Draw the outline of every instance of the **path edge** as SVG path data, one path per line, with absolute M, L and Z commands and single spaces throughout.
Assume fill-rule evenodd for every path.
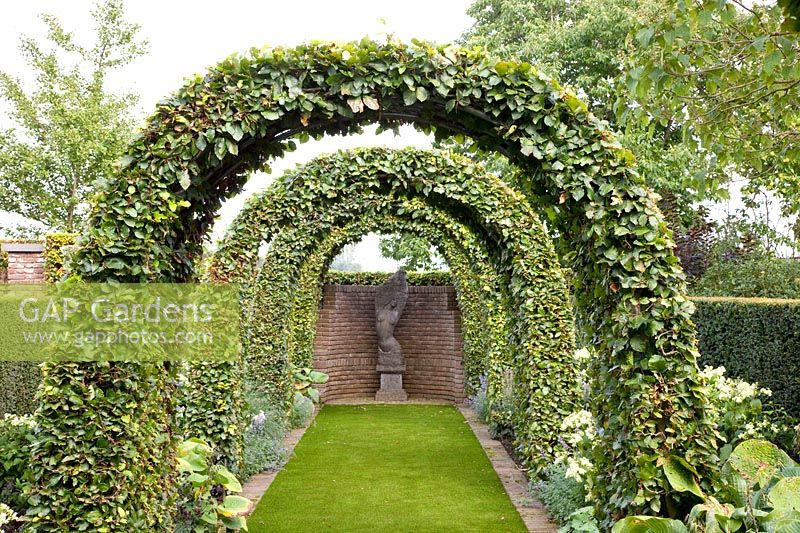
M 244 483 L 240 495 L 251 501 L 250 506 L 244 516 L 250 516 L 257 506 L 263 496 L 274 481 L 277 476 L 291 459 L 295 448 L 308 428 L 312 426 L 321 407 L 316 405 L 313 413 L 305 425 L 299 428 L 292 429 L 285 434 L 282 442 L 286 452 L 286 461 L 282 467 L 274 471 L 263 472 L 253 476 Z
M 541 502 L 531 496 L 528 490 L 528 482 L 527 478 L 510 456 L 501 442 L 492 438 L 487 425 L 480 421 L 475 411 L 467 405 L 459 405 L 458 409 L 462 414 L 479 442 L 501 481 L 506 492 L 522 519 L 528 531 L 532 533 L 557 533 L 558 527 L 551 519 Z

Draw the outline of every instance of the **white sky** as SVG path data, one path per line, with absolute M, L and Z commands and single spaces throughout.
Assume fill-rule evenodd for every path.
M 372 0 L 339 0 L 333 1 L 303 0 L 290 2 L 267 0 L 258 1 L 154 0 L 137 1 L 127 0 L 127 19 L 142 25 L 141 36 L 150 42 L 149 53 L 109 79 L 111 89 L 138 93 L 143 117 L 154 109 L 156 102 L 179 88 L 184 78 L 207 68 L 234 52 L 243 52 L 254 46 L 271 45 L 290 46 L 312 40 L 350 41 L 360 39 L 366 35 L 379 39 L 388 33 L 404 41 L 415 38 L 444 43 L 452 42 L 471 26 L 473 20 L 464 13 L 472 0 Z M 22 34 L 34 37 L 43 37 L 43 25 L 38 18 L 38 13 L 54 14 L 68 31 L 73 31 L 78 38 L 92 36 L 92 22 L 89 14 L 94 3 L 89 0 L 29 0 L 25 2 L 8 2 L 3 5 L 3 15 L 0 20 L 0 69 L 24 78 L 26 67 L 18 52 L 18 38 Z M 275 175 L 324 153 L 344 148 L 362 146 L 429 146 L 430 142 L 424 135 L 405 127 L 399 137 L 387 132 L 379 136 L 370 131 L 361 136 L 332 137 L 299 145 L 298 150 L 272 163 L 272 175 L 256 174 L 248 183 L 243 194 L 228 201 L 223 207 L 214 234 L 218 238 L 250 195 L 266 187 Z M 395 264 L 380 257 L 376 236 L 370 235 L 356 248 L 356 259 L 368 270 L 394 270 Z M 6 220 L 13 218 L 6 214 L 0 214 Z M 0 116 L 0 126 L 6 117 Z

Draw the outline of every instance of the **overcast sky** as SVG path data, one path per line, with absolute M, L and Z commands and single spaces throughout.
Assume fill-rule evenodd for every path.
M 271 45 L 290 46 L 312 40 L 350 41 L 360 39 L 366 35 L 379 39 L 389 33 L 406 42 L 414 38 L 443 43 L 452 42 L 471 26 L 473 20 L 465 14 L 471 0 L 402 0 L 271 1 L 139 0 L 127 0 L 127 19 L 142 25 L 141 36 L 150 42 L 149 53 L 113 76 L 108 83 L 112 89 L 140 94 L 140 108 L 143 116 L 150 112 L 158 101 L 178 88 L 185 77 L 201 72 L 234 52 L 243 52 L 254 46 Z M 93 2 L 88 0 L 29 0 L 25 2 L 6 2 L 0 20 L 0 70 L 24 77 L 26 67 L 18 52 L 18 37 L 23 34 L 34 37 L 43 37 L 43 26 L 38 16 L 41 12 L 56 15 L 65 28 L 80 38 L 91 39 L 93 24 L 89 15 Z M 430 146 L 429 139 L 410 128 L 404 128 L 401 135 L 367 133 L 361 136 L 333 137 L 300 145 L 298 150 L 272 165 L 272 174 L 277 175 L 320 154 L 348 147 L 367 146 Z M 240 208 L 247 197 L 267 186 L 272 179 L 271 175 L 257 174 L 249 181 L 243 194 L 224 205 L 214 232 L 218 238 Z M 372 236 L 356 249 L 356 259 L 367 269 L 394 269 L 394 263 L 379 260 L 376 237 Z

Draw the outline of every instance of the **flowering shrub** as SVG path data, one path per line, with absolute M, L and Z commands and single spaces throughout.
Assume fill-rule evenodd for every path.
M 739 442 L 750 439 L 762 439 L 777 441 L 791 430 L 782 423 L 780 413 L 772 412 L 764 412 L 762 401 L 772 395 L 769 389 L 761 387 L 756 383 L 749 383 L 743 380 L 726 377 L 724 367 L 714 368 L 707 365 L 700 374 L 707 380 L 709 391 L 710 414 L 717 423 L 719 432 L 724 442 L 720 455 L 724 461 Z

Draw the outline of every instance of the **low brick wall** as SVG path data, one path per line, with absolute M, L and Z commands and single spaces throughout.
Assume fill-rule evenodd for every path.
M 8 253 L 8 267 L 5 280 L 2 282 L 13 283 L 44 283 L 44 257 L 43 255 L 44 245 L 39 243 L 1 243 L 2 249 Z
M 406 364 L 404 387 L 411 399 L 434 399 L 459 402 L 464 401 L 464 374 L 462 360 L 462 341 L 460 315 L 454 288 L 450 286 L 410 286 L 407 305 L 395 329 L 395 337 L 402 346 Z M 319 388 L 325 401 L 353 398 L 373 398 L 379 387 L 379 373 L 375 370 L 377 362 L 377 336 L 375 332 L 375 317 L 374 300 L 377 286 L 325 285 L 323 289 L 323 303 L 318 322 L 315 344 L 315 368 L 330 374 L 330 381 Z

